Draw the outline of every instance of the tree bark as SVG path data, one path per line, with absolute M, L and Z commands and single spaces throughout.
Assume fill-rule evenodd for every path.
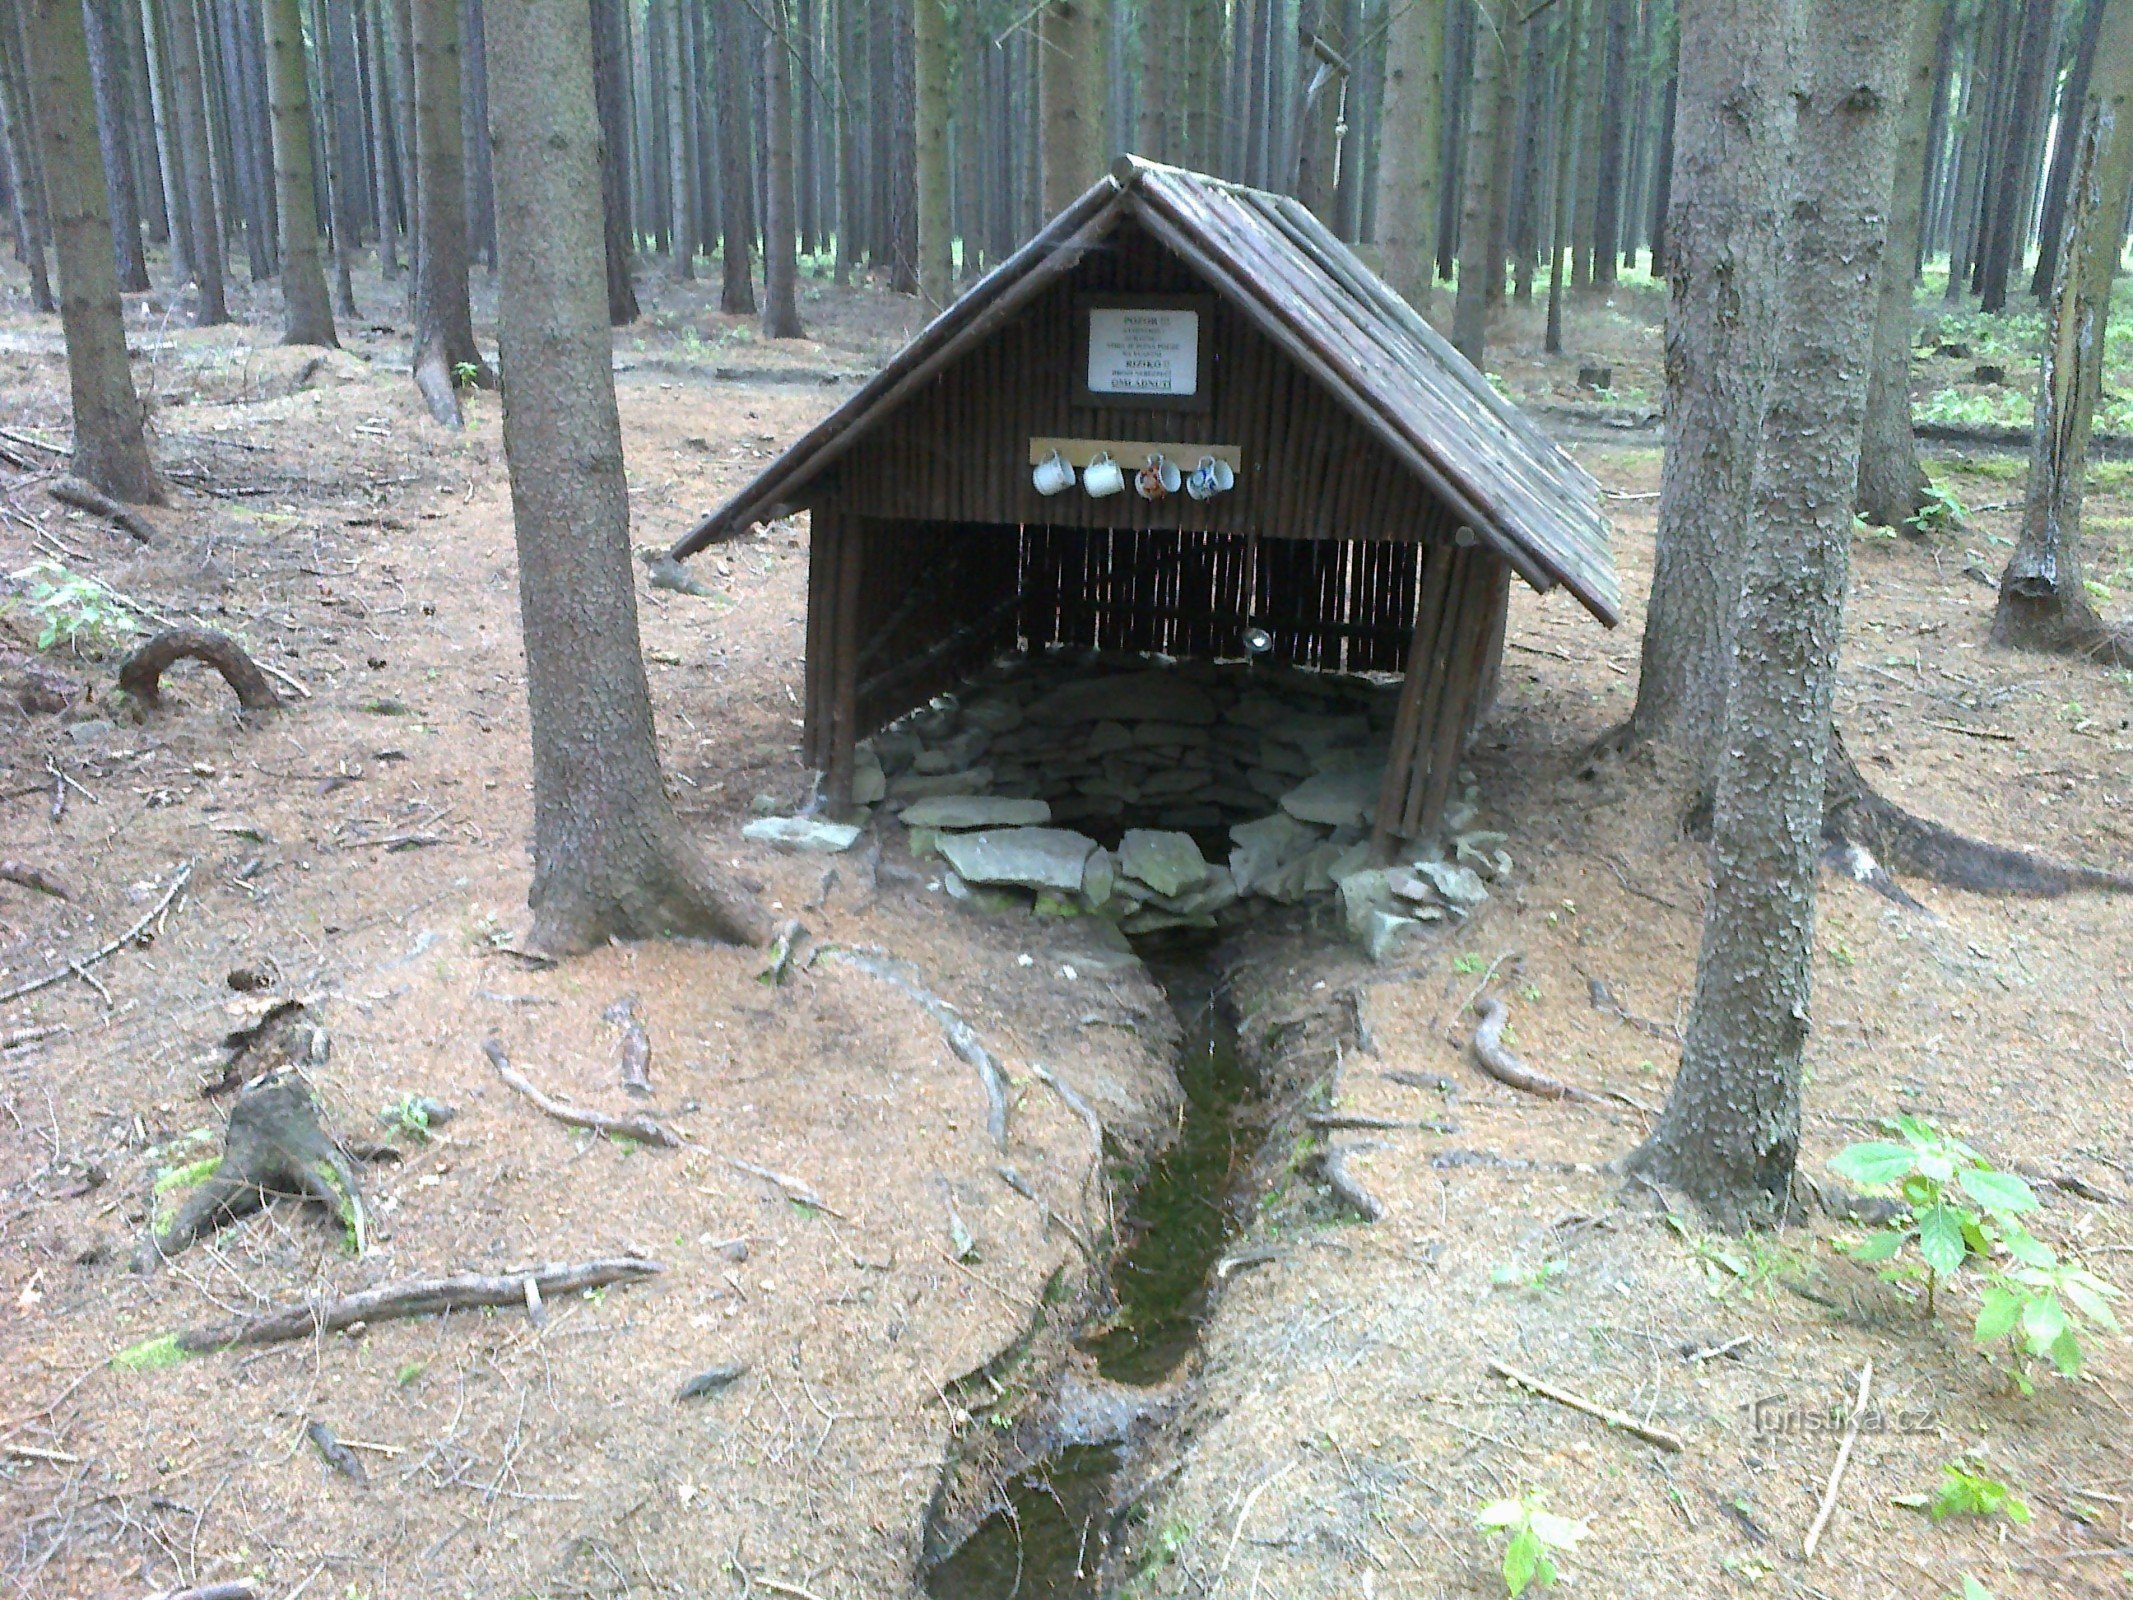
M 488 24 L 496 64 L 491 107 L 501 254 L 499 318 L 504 359 L 512 378 L 504 399 L 504 442 L 511 477 L 534 761 L 533 946 L 557 954 L 589 950 L 611 939 L 694 933 L 760 945 L 769 921 L 746 893 L 712 870 L 679 825 L 662 786 L 632 583 L 627 490 L 606 310 L 599 129 L 593 84 L 589 5 L 493 7 Z
M 94 114 L 83 12 L 80 0 L 20 0 L 32 119 L 40 136 L 60 288 L 60 311 L 67 354 L 73 417 L 73 473 L 116 499 L 141 504 L 163 504 L 163 493 L 145 443 L 143 409 L 132 381 L 103 186 L 102 156 Z
M 27 34 L 14 28 L 12 16 L 0 11 L 0 140 L 9 169 L 17 232 L 30 281 L 33 309 L 44 315 L 59 309 L 52 294 L 45 245 L 48 209 L 30 105 L 26 66 L 18 57 L 27 53 Z
M 944 0 L 914 0 L 916 87 L 916 172 L 918 196 L 918 260 L 920 295 L 929 313 L 943 310 L 950 299 L 953 270 L 953 251 L 948 126 L 950 111 L 950 23 Z
M 1105 0 L 1047 0 L 1039 14 L 1039 91 L 1042 161 L 1042 205 L 1045 216 L 1054 215 L 1095 182 L 1105 169 L 1104 109 L 1106 101 L 1108 32 Z
M 977 5 L 965 4 L 957 7 L 960 26 L 959 55 L 956 70 L 956 179 L 961 212 L 962 278 L 972 281 L 985 271 L 990 230 L 990 213 L 998 198 L 990 193 L 986 177 L 987 142 L 985 134 L 987 63 L 993 53 Z
M 797 277 L 792 85 L 792 22 L 788 0 L 769 0 L 771 26 L 765 30 L 766 186 L 763 237 L 765 268 L 763 331 L 768 338 L 800 338 L 805 336 L 797 308 Z
M 1621 247 L 1621 219 L 1625 145 L 1629 112 L 1629 52 L 1635 0 L 1604 0 L 1607 7 L 1597 142 L 1598 171 L 1594 202 L 1593 286 L 1604 287 L 1615 283 Z
M 1728 702 L 1714 809 L 1713 878 L 1680 1067 L 1659 1124 L 1628 1165 L 1643 1177 L 1684 1190 L 1719 1224 L 1734 1228 L 1770 1222 L 1787 1212 L 1800 1134 L 1801 1056 L 1809 1024 L 1824 781 L 1877 269 L 1883 245 L 1909 8 L 1878 0 L 1808 0 L 1804 41 L 1806 56 L 1778 292 L 1782 339 L 1762 423 L 1736 628 L 1740 648 Z
M 349 0 L 329 6 L 328 0 L 313 0 L 313 29 L 318 68 L 321 122 L 326 134 L 325 162 L 331 241 L 334 257 L 336 302 L 342 315 L 354 320 L 358 315 L 352 288 L 351 257 L 359 245 L 360 222 L 354 169 L 360 165 L 359 147 L 351 137 L 344 115 L 340 82 L 346 53 L 352 50 L 352 40 L 345 37 Z
M 837 169 L 834 280 L 839 287 L 847 287 L 861 252 L 859 241 L 864 194 L 863 139 L 854 101 L 863 86 L 864 74 L 858 68 L 864 56 L 864 33 L 859 0 L 824 0 L 833 9 L 832 32 L 836 45 L 834 118 Z
M 1548 354 L 1560 354 L 1563 347 L 1563 294 L 1566 258 L 1574 255 L 1572 228 L 1576 213 L 1577 131 L 1580 107 L 1581 23 L 1582 0 L 1569 0 L 1562 28 L 1566 57 L 1555 154 L 1554 207 L 1550 252 L 1549 287 L 1543 347 Z
M 193 0 L 162 0 L 162 14 L 167 18 L 176 132 L 182 153 L 186 195 L 188 259 L 199 296 L 195 319 L 196 326 L 220 325 L 229 320 L 224 291 L 223 231 L 216 202 L 204 74 L 201 61 L 197 20 Z
M 2112 281 L 2126 229 L 2129 189 L 2133 189 L 2133 2 L 2110 0 L 2098 43 L 2099 80 L 2077 134 L 2060 259 L 2036 401 L 2032 451 L 2022 535 L 2001 579 L 1993 630 L 1994 640 L 2022 648 L 2079 652 L 2124 665 L 2133 664 L 2133 636 L 2108 628 L 2095 612 L 2083 583 L 2079 542 L 2087 448 L 2101 385 Z
M 757 310 L 752 277 L 753 237 L 751 196 L 754 161 L 749 108 L 750 94 L 747 56 L 740 45 L 744 20 L 740 0 L 719 0 L 716 111 L 721 167 L 723 244 L 721 310 L 728 314 L 754 314 Z
M 1516 0 L 1475 0 L 1481 21 L 1475 37 L 1468 99 L 1469 117 L 1453 338 L 1454 345 L 1477 369 L 1484 366 L 1487 319 L 1487 285 L 1490 274 L 1495 181 L 1498 171 L 1500 81 L 1508 69 L 1511 12 Z
M 132 117 L 136 191 L 140 201 L 143 221 L 149 243 L 164 244 L 169 241 L 169 227 L 152 106 L 152 94 L 142 15 L 134 0 L 117 0 L 115 11 L 121 39 L 120 61 L 127 78 L 128 101 Z
M 231 138 L 239 143 L 234 162 L 244 205 L 247 252 L 253 283 L 263 282 L 278 270 L 276 206 L 274 201 L 265 45 L 257 7 L 238 0 L 217 0 L 228 59 L 225 65 L 226 101 L 236 108 L 231 120 Z
M 274 173 L 281 234 L 281 273 L 285 320 L 283 343 L 337 347 L 338 341 L 321 260 L 315 202 L 312 127 L 300 0 L 264 0 L 267 41 Z
M 461 37 L 463 165 L 470 256 L 479 255 L 493 273 L 498 261 L 487 115 L 487 79 L 484 0 L 465 0 L 461 20 Z
M 1444 0 L 1396 2 L 1388 27 L 1379 181 L 1378 236 L 1387 282 L 1425 317 L 1430 313 L 1435 274 L 1436 193 L 1441 137 L 1439 123 L 1444 37 Z
M 381 277 L 390 282 L 400 275 L 398 240 L 402 217 L 396 203 L 394 176 L 397 167 L 390 83 L 392 68 L 384 24 L 386 0 L 364 0 L 362 18 L 369 69 L 367 81 L 370 138 L 372 150 L 373 203 L 377 220 L 377 251 Z
M 601 132 L 601 170 L 609 322 L 618 327 L 634 323 L 640 315 L 632 274 L 633 252 L 630 220 L 629 149 L 625 86 L 627 62 L 623 0 L 591 0 L 596 100 Z
M 463 135 L 459 0 L 413 0 L 411 13 L 414 66 L 414 108 L 417 179 L 417 249 L 412 366 L 416 382 L 435 421 L 455 428 L 463 422 L 456 391 L 470 368 L 476 385 L 494 388 L 496 379 L 475 344 L 468 288 L 469 253 Z
M 667 124 L 667 195 L 671 218 L 669 270 L 676 281 L 693 280 L 697 235 L 691 224 L 693 183 L 689 165 L 694 146 L 688 131 L 685 73 L 688 57 L 683 13 L 690 0 L 671 0 L 665 10 L 665 62 L 664 89 Z M 726 70 L 720 65 L 721 86 Z
M 2025 0 L 2006 119 L 2001 132 L 1982 265 L 1980 288 L 1982 310 L 1993 313 L 2004 308 L 2010 274 L 2022 250 L 2027 211 L 2021 205 L 2028 175 L 2027 165 L 2051 67 L 2049 58 L 2055 17 L 2055 0 Z
M 164 193 L 174 276 L 181 283 L 192 278 L 189 203 L 181 143 L 178 137 L 174 88 L 168 63 L 168 21 L 167 0 L 159 17 L 155 0 L 140 0 L 143 29 L 144 63 L 149 73 L 151 113 Z
M 1907 66 L 1893 168 L 1893 191 L 1888 210 L 1887 248 L 1882 265 L 1859 463 L 1857 511 L 1869 523 L 1893 528 L 1906 526 L 1924 504 L 1929 479 L 1917 456 L 1910 411 L 1910 355 L 1915 323 L 1913 300 L 1922 197 L 1921 183 L 1945 0 L 1921 0 L 1912 7 Z
M 1742 530 L 1747 522 L 1762 404 L 1774 357 L 1778 233 L 1784 213 L 1784 177 L 1793 124 L 1789 40 L 1763 0 L 1706 0 L 1683 7 L 1664 360 L 1668 430 L 1637 702 L 1629 726 L 1635 736 L 1673 745 L 1688 757 L 1702 785 L 1713 771 L 1723 719 Z
M 2088 0 L 2061 97 L 2056 140 L 2039 221 L 2039 253 L 2029 292 L 2040 301 L 2049 299 L 2056 280 L 2058 252 L 2064 227 L 2065 197 L 2075 150 L 2085 118 L 2099 35 L 2107 0 Z
M 143 248 L 139 205 L 132 162 L 133 122 L 122 55 L 124 37 L 117 26 L 113 0 L 85 0 L 85 21 L 117 277 L 122 291 L 145 291 L 151 287 Z

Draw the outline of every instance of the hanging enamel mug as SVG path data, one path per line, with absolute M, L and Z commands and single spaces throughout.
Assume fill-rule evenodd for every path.
M 1125 486 L 1123 473 L 1108 451 L 1100 451 L 1090 460 L 1082 475 L 1083 486 L 1091 498 L 1105 498 L 1121 492 Z
M 1074 469 L 1055 448 L 1032 470 L 1032 483 L 1039 494 L 1048 497 L 1056 495 L 1071 487 L 1076 479 Z
M 1164 455 L 1158 453 L 1149 456 L 1146 463 L 1135 475 L 1135 490 L 1144 500 L 1157 501 L 1177 492 L 1183 481 L 1180 469 Z
M 1212 455 L 1203 455 L 1194 469 L 1186 478 L 1185 487 L 1189 496 L 1198 501 L 1206 501 L 1222 491 L 1223 486 L 1218 480 L 1217 469 L 1225 466 Z

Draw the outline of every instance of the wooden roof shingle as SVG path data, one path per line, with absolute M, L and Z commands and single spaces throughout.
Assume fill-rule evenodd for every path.
M 1596 482 L 1309 212 L 1295 200 L 1129 156 L 936 318 L 854 395 L 789 448 L 748 487 L 694 526 L 670 552 L 679 559 L 803 504 L 808 486 L 897 405 L 1072 269 L 1128 215 L 1178 256 L 1333 397 L 1538 590 L 1564 585 L 1606 626 L 1620 621 L 1620 587 Z

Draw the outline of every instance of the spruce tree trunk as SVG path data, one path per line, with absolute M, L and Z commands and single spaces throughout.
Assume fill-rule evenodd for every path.
M 417 255 L 411 370 L 434 420 L 453 428 L 463 425 L 456 389 L 470 368 L 476 385 L 493 388 L 496 381 L 474 342 L 468 287 L 469 255 L 467 189 L 463 164 L 462 89 L 460 54 L 460 8 L 458 0 L 414 0 L 411 7 L 417 197 Z
M 640 644 L 629 544 L 629 511 L 606 306 L 601 160 L 589 6 L 498 4 L 487 20 L 496 69 L 490 92 L 500 244 L 499 329 L 507 372 L 502 428 L 512 487 L 534 771 L 533 947 L 558 955 L 587 951 L 613 939 L 688 933 L 761 944 L 768 922 L 749 896 L 713 871 L 680 827 L 663 789 Z
M 484 0 L 466 0 L 462 17 L 462 120 L 468 235 L 471 255 L 479 255 L 493 273 L 498 261 L 487 115 L 487 80 Z
M 665 12 L 665 64 L 664 91 L 668 134 L 667 147 L 667 196 L 671 218 L 669 270 L 676 281 L 693 280 L 698 237 L 691 224 L 693 185 L 690 161 L 693 150 L 685 95 L 686 33 L 683 13 L 690 0 L 670 0 Z M 725 66 L 719 68 L 723 86 Z
M 1678 104 L 1678 61 L 1671 65 L 1664 93 L 1660 139 L 1653 175 L 1653 198 L 1650 220 L 1651 252 L 1650 271 L 1656 277 L 1663 277 L 1668 270 L 1666 261 L 1668 217 L 1671 203 L 1671 181 L 1675 152 L 1676 117 Z
M 1915 322 L 1913 303 L 1927 131 L 1945 0 L 1913 0 L 1907 65 L 1893 167 L 1894 187 L 1888 209 L 1887 248 L 1882 265 L 1859 463 L 1857 513 L 1870 523 L 1893 528 L 1905 526 L 1923 506 L 1929 478 L 1918 460 L 1910 410 L 1910 354 Z
M 1956 130 L 1957 152 L 1950 202 L 1948 237 L 1948 273 L 1943 303 L 1959 304 L 1963 298 L 1975 247 L 1975 223 L 1978 207 L 1977 191 L 1983 166 L 1984 126 L 1988 119 L 1991 87 L 1985 76 L 1988 69 L 1989 33 L 1987 14 L 1980 8 L 1970 28 L 1971 39 Z
M 312 128 L 300 0 L 264 0 L 268 55 L 273 158 L 279 221 L 285 343 L 333 347 L 339 345 L 320 254 L 313 173 Z
M 1476 33 L 1468 95 L 1470 111 L 1460 232 L 1460 245 L 1452 343 L 1477 368 L 1484 367 L 1487 318 L 1487 285 L 1491 270 L 1491 233 L 1499 135 L 1500 82 L 1506 70 L 1511 8 L 1517 0 L 1476 0 L 1481 19 Z M 1500 257 L 1495 264 L 1500 278 Z
M 1809 1023 L 1823 793 L 1868 356 L 1911 8 L 1877 0 L 1807 0 L 1805 62 L 1778 290 L 1780 341 L 1760 433 L 1736 627 L 1739 644 L 1717 774 L 1710 892 L 1682 1061 L 1659 1126 L 1630 1160 L 1631 1171 L 1687 1192 L 1716 1222 L 1734 1228 L 1771 1222 L 1787 1213 L 1800 1136 L 1801 1058 Z
M 914 0 L 916 88 L 919 292 L 929 314 L 945 309 L 951 294 L 953 255 L 948 128 L 950 97 L 950 22 L 943 0 Z
M 194 0 L 162 0 L 161 12 L 167 20 L 176 135 L 182 152 L 186 194 L 188 260 L 199 298 L 195 319 L 196 326 L 220 325 L 229 321 L 224 292 L 223 232 L 216 201 L 205 84 L 199 47 Z
M 862 162 L 863 139 L 854 101 L 863 86 L 864 34 L 860 0 L 825 0 L 833 9 L 832 29 L 836 44 L 834 117 L 837 167 L 834 280 L 839 287 L 848 286 L 861 252 L 859 241 L 865 188 Z
M 719 0 L 716 111 L 721 170 L 723 257 L 721 310 L 728 314 L 753 314 L 757 311 L 752 272 L 754 234 L 750 200 L 753 184 L 754 158 L 750 124 L 750 73 L 747 54 L 741 46 L 745 18 L 740 0 Z
M 820 102 L 818 92 L 815 44 L 817 24 L 814 0 L 794 0 L 790 24 L 793 48 L 793 97 L 796 103 L 795 162 L 796 226 L 800 253 L 811 257 L 819 251 L 821 240 L 819 201 L 819 144 Z
M 391 57 L 386 45 L 384 21 L 387 0 L 363 0 L 363 24 L 369 71 L 367 82 L 370 136 L 372 151 L 373 203 L 377 218 L 379 267 L 382 278 L 390 282 L 400 275 L 398 243 L 401 221 L 393 180 L 397 164 L 394 142 L 391 88 Z
M 1497 105 L 1492 122 L 1486 239 L 1484 298 L 1490 310 L 1500 306 L 1504 298 L 1505 268 L 1509 251 L 1511 206 L 1515 178 L 1518 135 L 1518 107 L 1523 97 L 1524 33 L 1519 21 L 1519 7 L 1514 4 L 1507 6 L 1498 41 L 1502 58 L 1496 89 Z
M 1774 357 L 1778 233 L 1785 215 L 1783 184 L 1793 125 L 1789 34 L 1772 22 L 1767 0 L 1705 0 L 1682 9 L 1665 357 L 1668 425 L 1654 559 L 1632 733 L 1680 748 L 1702 782 L 1711 774 L 1723 721 L 1742 532 L 1747 521 L 1762 404 Z
M 233 0 L 217 0 L 224 46 L 229 58 L 225 63 L 226 101 L 237 108 L 231 120 L 230 138 L 238 145 L 232 160 L 244 207 L 247 253 L 253 283 L 263 282 L 278 270 L 268 97 L 263 35 L 255 36 L 256 8 Z
M 1108 30 L 1105 0 L 1047 0 L 1039 14 L 1039 92 L 1042 162 L 1042 208 L 1046 218 L 1056 214 L 1097 180 L 1105 168 L 1105 120 Z
M 1622 240 L 1621 224 L 1625 145 L 1629 108 L 1629 52 L 1635 0 L 1607 0 L 1603 68 L 1598 123 L 1592 282 L 1595 287 L 1611 286 L 1616 280 Z
M 128 100 L 133 122 L 136 191 L 140 201 L 143 223 L 150 244 L 167 244 L 170 238 L 167 204 L 162 181 L 142 14 L 133 0 L 116 0 L 115 13 L 122 43 L 120 58 L 128 83 Z
M 1444 38 L 1444 0 L 1414 0 L 1396 5 L 1388 23 L 1383 122 L 1379 174 L 1378 235 L 1387 282 L 1420 313 L 1429 315 L 1435 278 L 1435 233 L 1440 137 L 1439 118 Z
M 179 283 L 192 279 L 189 204 L 182 149 L 177 132 L 175 95 L 168 63 L 167 29 L 168 23 L 167 0 L 159 15 L 156 0 L 140 0 L 145 64 L 150 78 L 150 105 L 164 193 L 174 276 Z
M 150 288 L 132 160 L 133 120 L 128 97 L 128 76 L 123 67 L 124 38 L 117 26 L 114 0 L 85 0 L 85 21 L 117 277 L 122 291 L 144 291 Z
M 766 121 L 765 140 L 766 179 L 763 236 L 765 275 L 763 331 L 768 338 L 799 338 L 805 336 L 797 308 L 797 277 L 792 85 L 792 22 L 788 0 L 767 0 L 771 22 L 763 40 Z
M 1580 107 L 1581 25 L 1582 0 L 1569 0 L 1562 28 L 1566 58 L 1562 74 L 1562 102 L 1559 108 L 1555 161 L 1553 222 L 1550 232 L 1549 286 L 1543 348 L 1549 355 L 1563 352 L 1563 293 L 1567 258 L 1575 254 L 1571 228 L 1576 214 L 1577 130 Z
M 38 130 L 56 255 L 73 416 L 72 472 L 117 499 L 140 504 L 162 504 L 164 496 L 145 443 L 143 408 L 133 384 L 112 247 L 81 0 L 20 0 L 31 119 Z
M 2029 290 L 2040 302 L 2048 299 L 2055 283 L 2059 248 L 2064 227 L 2065 197 L 2075 151 L 2087 109 L 2087 101 L 2106 0 L 2088 0 L 2063 90 L 2057 135 L 2039 221 L 2039 254 Z
M 2133 189 L 2133 4 L 2111 0 L 2099 35 L 2096 90 L 2076 134 L 2075 159 L 2069 177 L 2064 234 L 2036 403 L 2032 451 L 2022 536 L 2002 575 L 1993 631 L 1995 641 L 2030 649 L 2074 651 L 2121 665 L 2133 664 L 2133 637 L 2110 630 L 2094 612 L 2082 579 L 2079 540 L 2087 449 L 2101 384 L 2112 282 L 2126 228 L 2129 189 Z
M 625 88 L 628 57 L 623 0 L 591 0 L 596 101 L 601 131 L 601 168 L 609 324 L 619 327 L 634 323 L 640 315 L 632 274 L 633 252 L 630 219 L 629 143 Z
M 994 53 L 984 32 L 978 6 L 965 3 L 956 8 L 961 26 L 956 76 L 957 130 L 957 184 L 962 210 L 962 277 L 972 281 L 985 271 L 990 230 L 990 212 L 998 197 L 990 193 L 986 177 L 985 90 L 988 58 Z
M 59 310 L 52 293 L 45 246 L 48 211 L 30 108 L 27 74 L 19 57 L 27 52 L 27 33 L 16 29 L 9 14 L 0 11 L 0 142 L 9 171 L 16 226 L 30 283 L 33 309 L 44 315 Z
M 1981 309 L 1990 313 L 2004 309 L 2010 275 L 2022 252 L 2027 218 L 2023 200 L 2027 186 L 2033 140 L 2051 70 L 2050 52 L 2055 16 L 2055 0 L 2024 0 L 2022 23 L 2014 63 L 2006 119 L 2002 127 L 1980 281 Z
M 889 216 L 890 288 L 893 293 L 917 295 L 916 87 L 910 0 L 896 0 L 890 8 L 897 24 L 892 33 L 890 60 L 892 76 L 890 148 Z
M 341 314 L 353 320 L 359 316 L 352 290 L 351 257 L 359 245 L 360 226 L 356 196 L 360 187 L 353 173 L 360 163 L 343 116 L 340 56 L 353 42 L 340 36 L 347 17 L 347 0 L 329 7 L 328 0 L 313 0 L 313 29 L 319 72 L 321 122 L 326 133 L 325 168 L 335 272 L 336 302 Z
M 393 75 L 394 113 L 399 147 L 403 154 L 401 172 L 407 229 L 404 235 L 408 254 L 407 306 L 411 315 L 420 284 L 420 161 L 416 131 L 415 99 L 414 32 L 411 0 L 380 0 L 381 6 L 390 5 L 390 42 L 395 64 Z

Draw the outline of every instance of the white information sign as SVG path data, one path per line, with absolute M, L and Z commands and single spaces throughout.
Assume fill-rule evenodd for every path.
M 1193 395 L 1197 393 L 1199 313 L 1185 309 L 1120 307 L 1090 309 L 1087 387 L 1094 394 Z

